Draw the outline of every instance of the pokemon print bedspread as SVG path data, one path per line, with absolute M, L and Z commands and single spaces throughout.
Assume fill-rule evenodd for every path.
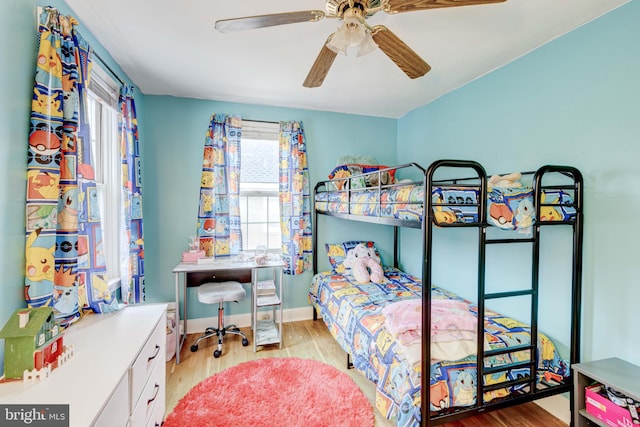
M 355 368 L 376 384 L 376 407 L 384 416 L 402 426 L 416 426 L 420 424 L 420 363 L 412 363 L 408 361 L 403 349 L 385 326 L 384 306 L 400 301 L 421 298 L 422 285 L 418 279 L 398 270 L 385 268 L 385 283 L 379 285 L 374 283 L 356 284 L 350 275 L 343 276 L 332 272 L 319 273 L 314 277 L 309 294 L 309 299 L 326 324 L 330 332 L 344 350 L 350 354 Z M 477 380 L 475 354 L 459 360 L 442 360 L 432 361 L 430 376 L 431 392 L 431 411 L 437 411 L 452 407 L 475 405 L 476 397 L 475 385 Z M 530 339 L 529 328 L 518 321 L 488 311 L 485 334 L 486 344 L 491 348 L 501 348 L 528 343 Z M 548 371 L 565 378 L 569 373 L 568 364 L 559 357 L 552 342 L 545 335 L 539 334 L 539 379 Z M 528 350 L 512 354 L 496 356 L 485 360 L 485 366 L 495 366 L 528 359 Z M 485 385 L 529 375 L 528 368 L 494 374 L 485 376 Z M 433 287 L 433 299 L 449 299 L 467 303 L 471 313 L 476 316 L 475 305 L 470 304 L 454 294 L 441 288 Z M 485 401 L 504 396 L 509 392 L 504 389 L 485 394 Z
M 315 203 L 316 209 L 321 212 L 337 213 L 421 221 L 423 217 L 423 206 L 425 198 L 423 186 L 411 184 L 398 186 L 379 191 L 375 187 L 348 192 L 320 192 L 316 194 Z M 487 220 L 490 224 L 505 229 L 528 231 L 535 221 L 534 197 L 532 188 L 500 188 L 496 187 L 487 192 Z M 478 222 L 478 190 L 470 187 L 433 187 L 431 196 L 433 203 L 438 205 L 433 208 L 436 224 L 471 222 Z M 541 211 L 541 219 L 547 221 L 567 222 L 575 218 L 575 209 L 570 205 L 574 202 L 569 194 L 561 190 L 548 190 L 543 193 L 542 204 L 555 206 L 542 206 Z

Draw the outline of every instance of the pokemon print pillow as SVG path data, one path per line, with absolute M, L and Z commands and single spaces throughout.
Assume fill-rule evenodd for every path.
M 339 274 L 345 274 L 348 268 L 344 264 L 344 262 L 350 249 L 354 248 L 361 243 L 369 248 L 373 248 L 377 256 L 381 259 L 380 255 L 373 241 L 347 241 L 340 243 L 326 243 L 325 246 L 329 260 L 333 271 Z

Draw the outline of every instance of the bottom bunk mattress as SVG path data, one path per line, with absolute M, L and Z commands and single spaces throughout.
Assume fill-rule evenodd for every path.
M 418 279 L 396 269 L 385 269 L 384 283 L 356 283 L 352 276 L 326 272 L 315 275 L 309 293 L 309 300 L 327 325 L 330 332 L 345 351 L 351 355 L 354 367 L 376 385 L 376 407 L 386 417 L 400 426 L 420 425 L 420 389 L 421 377 L 420 354 L 421 325 L 414 324 L 419 317 L 407 318 L 409 304 L 421 305 L 422 285 Z M 438 411 L 475 405 L 477 380 L 475 332 L 463 326 L 470 319 L 463 317 L 453 319 L 447 314 L 440 316 L 444 326 L 438 331 L 438 315 L 432 304 L 432 356 L 430 377 L 431 391 L 431 411 Z M 519 321 L 485 310 L 485 349 L 495 349 L 522 345 L 530 343 L 530 328 Z M 538 333 L 538 380 L 551 377 L 557 379 L 569 376 L 569 366 L 559 356 L 552 342 L 545 335 Z M 443 288 L 433 287 L 432 298 L 458 312 L 462 306 L 467 314 L 477 319 L 477 307 Z M 524 350 L 485 358 L 485 368 L 511 364 L 530 359 L 528 350 Z M 529 376 L 529 368 L 520 368 L 484 376 L 484 384 L 488 385 Z M 484 394 L 484 402 L 503 397 L 515 390 L 498 389 Z M 455 322 L 458 335 L 462 334 L 456 342 L 443 338 L 451 331 L 445 331 L 447 322 Z M 388 322 L 395 312 L 405 327 L 398 328 L 398 324 Z

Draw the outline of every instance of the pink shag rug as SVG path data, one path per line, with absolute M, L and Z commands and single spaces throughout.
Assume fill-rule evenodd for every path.
M 191 389 L 178 403 L 162 427 L 243 426 L 296 426 L 313 427 L 346 426 L 362 427 L 375 425 L 372 406 L 361 390 L 347 374 L 327 364 L 313 360 L 296 358 L 267 358 L 238 364 L 204 380 Z

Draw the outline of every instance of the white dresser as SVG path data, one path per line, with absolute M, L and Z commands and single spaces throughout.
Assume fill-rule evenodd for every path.
M 65 332 L 64 341 L 65 346 L 73 345 L 74 354 L 67 363 L 54 370 L 49 377 L 36 384 L 14 382 L 0 383 L 0 404 L 69 404 L 69 418 L 71 427 L 99 426 L 104 427 L 129 427 L 160 426 L 165 415 L 166 304 L 151 304 L 126 308 L 114 313 L 88 315 Z

